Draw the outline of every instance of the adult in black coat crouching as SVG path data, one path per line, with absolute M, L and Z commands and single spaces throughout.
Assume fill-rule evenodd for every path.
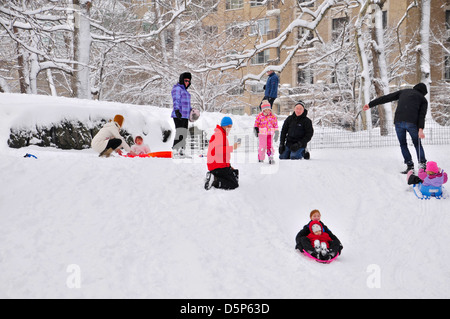
M 289 117 L 287 117 L 283 124 L 280 137 L 279 156 L 280 159 L 303 159 L 301 158 L 309 159 L 309 153 L 305 151 L 308 143 L 312 138 L 314 133 L 312 122 L 307 116 L 307 111 L 305 108 L 305 103 L 302 101 L 298 101 L 295 106 L 294 111 Z

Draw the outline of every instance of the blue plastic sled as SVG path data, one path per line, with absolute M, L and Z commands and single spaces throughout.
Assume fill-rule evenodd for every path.
M 443 198 L 443 188 L 442 186 L 438 187 L 432 186 L 425 186 L 421 184 L 423 183 L 421 183 L 413 185 L 413 189 L 416 196 L 420 199 L 428 199 L 428 200 L 432 197 L 436 197 L 434 198 L 439 199 Z

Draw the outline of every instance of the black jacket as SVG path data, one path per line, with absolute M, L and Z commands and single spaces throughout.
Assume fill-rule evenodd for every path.
M 425 96 L 428 92 L 425 84 L 419 83 L 411 89 L 406 89 L 385 95 L 373 100 L 369 103 L 369 107 L 373 107 L 382 104 L 398 100 L 398 103 L 394 118 L 394 123 L 405 122 L 412 123 L 423 129 L 425 124 L 425 119 L 427 112 L 428 102 Z
M 307 143 L 312 139 L 314 132 L 311 120 L 307 116 L 307 111 L 306 108 L 300 116 L 296 116 L 295 112 L 288 117 L 286 119 L 283 124 L 280 137 L 280 145 L 286 145 L 289 147 L 293 144 L 301 142 L 301 147 L 306 147 Z

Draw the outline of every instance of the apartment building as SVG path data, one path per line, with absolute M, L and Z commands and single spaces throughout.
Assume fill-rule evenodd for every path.
M 262 39 L 267 40 L 275 38 L 284 30 L 301 14 L 297 2 L 304 2 L 306 9 L 316 10 L 323 0 L 314 1 L 304 0 L 260 0 L 221 0 L 211 19 L 203 21 L 207 25 L 216 25 L 219 30 L 225 28 L 240 35 L 241 43 L 240 50 L 250 49 Z M 310 43 L 300 48 L 292 59 L 279 74 L 280 80 L 280 98 L 276 106 L 280 114 L 289 112 L 292 101 L 299 97 L 308 98 L 308 86 L 333 86 L 335 76 L 317 71 L 317 67 L 310 66 L 310 62 L 317 49 L 317 45 Z M 406 46 L 417 45 L 420 22 L 419 7 L 410 7 L 413 0 L 387 0 L 383 7 L 383 27 L 392 29 L 389 59 L 388 63 L 395 63 L 407 50 Z M 450 0 L 436 0 L 432 2 L 431 15 L 432 19 L 431 26 L 432 39 L 431 52 L 431 68 L 432 90 L 441 90 L 450 80 Z M 358 6 L 350 10 L 338 4 L 328 11 L 316 30 L 323 42 L 344 41 L 354 41 L 353 35 L 344 40 L 339 37 L 344 28 L 351 29 L 360 9 Z M 283 63 L 290 52 L 284 49 L 293 47 L 305 33 L 304 29 L 297 27 L 283 43 L 282 48 L 276 47 L 270 48 L 255 55 L 247 66 L 235 71 L 237 76 L 244 77 L 249 74 L 258 75 L 269 65 L 277 66 Z M 241 91 L 243 105 L 232 112 L 250 114 L 256 112 L 264 93 L 263 87 L 266 79 L 264 76 L 260 81 L 249 81 L 245 83 L 245 90 Z M 420 79 L 419 59 L 410 53 L 404 58 L 415 62 L 415 70 L 405 70 L 401 77 L 394 81 L 393 86 L 417 83 Z M 348 66 L 342 64 L 343 72 L 351 72 L 356 70 L 345 70 Z M 303 14 L 307 20 L 309 15 Z

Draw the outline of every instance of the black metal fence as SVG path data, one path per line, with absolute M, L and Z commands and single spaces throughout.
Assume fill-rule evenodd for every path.
M 392 126 L 387 136 L 380 136 L 380 128 L 375 128 L 369 131 L 368 130 L 355 132 L 348 131 L 323 127 L 314 127 L 314 136 L 308 146 L 312 149 L 335 148 L 371 148 L 391 146 L 398 146 L 398 141 L 394 126 Z M 425 145 L 439 145 L 450 144 L 450 126 L 442 126 L 431 120 L 426 121 L 424 132 L 425 137 L 421 142 Z M 411 138 L 407 135 L 408 141 L 412 144 Z
M 375 128 L 369 131 L 368 130 L 353 132 L 346 130 L 314 126 L 314 135 L 311 141 L 308 145 L 308 149 L 345 148 L 374 148 L 392 146 L 398 146 L 398 140 L 396 135 L 394 126 L 391 127 L 389 134 L 381 137 L 379 128 Z M 425 139 L 420 141 L 425 145 L 446 145 L 450 144 L 450 126 L 442 126 L 432 120 L 427 120 L 425 126 Z M 249 132 L 235 132 L 229 136 L 229 141 L 232 145 L 237 139 L 241 139 L 241 146 L 236 152 L 257 152 L 258 144 L 258 140 L 251 129 Z M 195 154 L 206 154 L 207 144 L 207 137 L 203 135 L 193 135 L 188 137 L 188 153 Z M 407 135 L 408 142 L 413 145 L 409 135 Z M 277 150 L 279 144 L 277 140 L 274 146 Z

